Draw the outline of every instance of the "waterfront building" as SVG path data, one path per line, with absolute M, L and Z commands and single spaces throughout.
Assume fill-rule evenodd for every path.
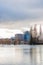
M 24 34 L 24 40 L 25 44 L 29 44 L 30 42 L 31 36 L 29 31 L 25 31 Z
M 16 43 L 14 44 L 21 44 L 22 41 L 23 43 L 24 39 L 24 34 L 17 34 L 16 33 L 15 38 Z

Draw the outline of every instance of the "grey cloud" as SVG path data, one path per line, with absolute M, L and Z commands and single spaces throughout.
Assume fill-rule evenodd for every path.
M 33 19 L 42 18 L 43 16 L 43 2 L 42 4 L 43 0 L 0 0 L 0 20 L 20 20 L 29 19 Z

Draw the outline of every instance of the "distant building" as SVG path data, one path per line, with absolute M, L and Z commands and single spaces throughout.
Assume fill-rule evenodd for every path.
M 31 38 L 30 32 L 29 31 L 25 31 L 24 34 L 24 39 L 25 43 L 29 43 Z
M 22 41 L 24 41 L 24 34 L 16 34 L 15 37 L 15 44 L 21 44 Z
M 23 39 L 24 41 L 24 35 L 22 34 L 16 34 L 15 37 L 15 39 L 18 39 L 22 41 Z

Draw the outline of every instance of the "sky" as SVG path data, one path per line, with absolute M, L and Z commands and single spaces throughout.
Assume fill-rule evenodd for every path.
M 36 22 L 37 21 L 41 21 L 39 22 L 43 21 L 43 0 L 0 0 L 0 27 L 5 28 L 19 28 L 23 26 L 26 27 L 24 26 L 29 26 L 29 22 L 30 24 Z M 12 25 L 9 24 L 13 23 L 12 24 Z M 33 22 L 33 21 L 34 21 L 35 22 Z M 24 23 L 25 23 L 25 24 L 24 25 Z
M 23 31 L 16 29 L 8 29 L 0 28 L 0 38 L 14 38 L 15 36 L 15 34 L 23 34 Z
M 1 21 L 5 20 L 9 21 L 7 20 L 14 21 L 17 20 L 15 21 L 21 20 L 34 19 L 42 19 L 43 17 L 43 0 L 0 0 L 0 19 Z

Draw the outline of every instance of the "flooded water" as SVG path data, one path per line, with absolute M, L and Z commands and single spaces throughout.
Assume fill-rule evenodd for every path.
M 43 65 L 43 45 L 30 45 L 32 46 L 28 45 L 0 45 L 0 65 Z

